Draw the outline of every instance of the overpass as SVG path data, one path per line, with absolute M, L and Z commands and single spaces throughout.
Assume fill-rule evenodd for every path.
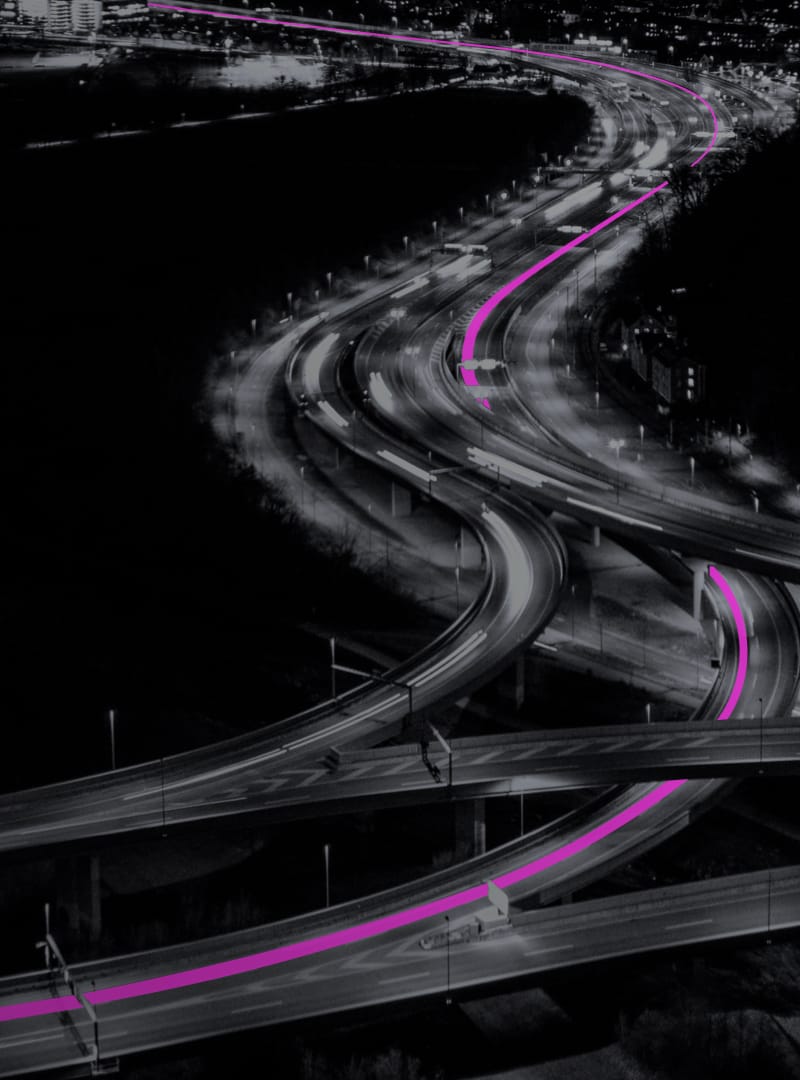
M 217 978 L 195 987 L 164 991 L 107 1003 L 97 1009 L 97 1026 L 84 1007 L 22 1020 L 7 1020 L 0 1029 L 0 1077 L 70 1066 L 89 1069 L 98 1041 L 105 1061 L 148 1050 L 269 1025 L 417 999 L 422 1007 L 451 992 L 521 986 L 546 972 L 639 954 L 732 940 L 757 940 L 800 930 L 800 865 L 782 868 L 648 890 L 527 913 L 510 912 L 510 924 L 489 934 L 464 940 L 464 929 L 486 913 L 486 900 L 448 925 L 441 915 L 367 941 L 338 947 L 303 964 L 295 962 L 254 969 L 250 973 Z M 198 943 L 70 966 L 69 976 L 76 988 L 117 986 L 133 979 L 192 966 L 200 955 L 220 957 L 263 947 L 264 927 Z M 63 994 L 62 980 L 43 972 L 0 980 L 0 1008 L 26 998 Z

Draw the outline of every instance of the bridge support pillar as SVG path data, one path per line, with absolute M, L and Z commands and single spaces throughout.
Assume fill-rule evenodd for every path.
M 515 709 L 519 709 L 525 702 L 526 672 L 525 658 L 522 654 L 516 659 L 511 667 L 501 676 L 500 685 L 501 697 L 512 704 Z
M 71 946 L 87 938 L 92 943 L 99 942 L 102 929 L 102 913 L 100 859 L 98 855 L 86 856 L 74 856 L 58 863 L 57 870 L 57 887 L 59 906 L 66 916 L 67 928 Z
M 702 597 L 702 593 L 705 575 L 705 570 L 702 566 L 694 569 L 693 574 L 693 608 L 692 606 L 693 617 L 696 621 L 700 621 L 701 617 Z
M 473 808 L 473 848 L 475 856 L 485 854 L 486 847 L 485 798 L 474 799 Z
M 391 512 L 393 517 L 409 516 L 412 509 L 412 502 L 411 491 L 393 481 L 391 483 Z
M 461 859 L 468 858 L 485 853 L 486 841 L 485 814 L 485 799 L 474 799 L 476 800 L 459 802 L 454 804 L 454 845 L 456 857 Z
M 595 548 L 600 546 L 601 533 L 599 525 L 592 525 L 592 544 Z
M 461 525 L 458 542 L 459 548 L 458 553 L 459 565 L 464 569 L 476 569 L 482 565 L 483 557 L 482 548 L 473 532 Z

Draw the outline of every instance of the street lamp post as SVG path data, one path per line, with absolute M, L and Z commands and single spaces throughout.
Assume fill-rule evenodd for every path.
M 759 772 L 763 774 L 763 698 L 758 698 L 760 714 L 760 736 L 759 740 L 760 752 L 759 756 L 760 764 Z
M 330 908 L 330 847 L 329 843 L 324 843 L 324 858 L 325 880 L 325 904 L 326 908 Z
M 449 1006 L 452 1002 L 450 994 L 450 919 L 449 915 L 445 914 L 446 926 L 446 994 L 445 1003 Z
M 112 770 L 116 770 L 115 726 L 115 709 L 110 708 L 108 712 L 109 719 L 110 735 L 111 761 Z
M 619 504 L 620 474 L 620 467 L 619 463 L 620 459 L 620 449 L 625 446 L 625 439 L 621 438 L 614 438 L 609 441 L 610 448 L 614 449 L 616 454 L 616 500 Z

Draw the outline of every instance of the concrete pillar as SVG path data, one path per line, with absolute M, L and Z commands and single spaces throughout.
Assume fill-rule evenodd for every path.
M 69 858 L 63 872 L 63 897 L 66 910 L 69 933 L 77 939 L 80 931 L 80 911 L 77 862 L 76 858 Z
M 89 921 L 90 939 L 93 944 L 100 940 L 102 928 L 102 907 L 100 887 L 100 858 L 98 854 L 90 856 L 89 873 Z
M 89 940 L 95 944 L 100 939 L 102 927 L 100 860 L 98 855 L 86 856 L 73 856 L 57 863 L 57 889 L 60 907 L 66 915 L 67 929 L 70 939 L 66 944 L 67 949 L 84 938 L 87 931 Z
M 515 709 L 519 709 L 523 704 L 525 700 L 526 674 L 525 656 L 521 654 L 500 678 L 500 694 L 503 699 L 511 703 Z
M 705 571 L 704 567 L 697 567 L 693 573 L 693 618 L 700 622 L 701 615 L 702 593 L 704 583 Z
M 474 799 L 473 810 L 473 848 L 475 856 L 484 854 L 486 849 L 485 798 Z
M 411 512 L 412 507 L 411 494 L 408 489 L 392 481 L 391 484 L 391 511 L 393 517 L 408 516 Z
M 453 805 L 454 815 L 454 845 L 456 857 L 460 859 L 469 858 L 485 853 L 486 843 L 485 810 L 485 799 L 474 799 L 476 800 L 458 802 Z
M 600 528 L 598 525 L 592 525 L 592 545 L 599 548 L 601 535 Z
M 472 531 L 461 525 L 459 537 L 461 566 L 465 569 L 478 569 L 482 564 L 483 555 L 481 546 Z

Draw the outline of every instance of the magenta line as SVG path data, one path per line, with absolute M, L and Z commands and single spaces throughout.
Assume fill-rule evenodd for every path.
M 75 996 L 70 995 L 62 997 L 57 997 L 40 999 L 17 1004 L 0 1006 L 0 1022 L 34 1017 L 59 1012 L 72 1011 L 82 1008 L 81 1004 Z
M 235 975 L 244 974 L 365 940 L 486 898 L 488 887 L 484 882 L 460 892 L 394 914 L 334 932 L 251 955 L 167 975 L 88 992 L 84 996 L 91 1004 L 102 1004 L 195 985 Z M 574 840 L 536 860 L 494 879 L 501 889 L 535 875 L 584 850 L 635 820 L 688 781 L 684 779 L 665 781 L 629 807 Z M 377 37 L 414 43 L 499 50 L 569 60 L 636 75 L 680 89 L 704 103 L 714 118 L 714 135 L 708 148 L 692 165 L 698 164 L 717 139 L 718 123 L 711 105 L 691 90 L 661 78 L 604 62 L 497 46 L 471 46 L 467 44 L 305 24 L 154 3 L 150 7 L 180 12 L 359 36 Z M 550 263 L 667 186 L 666 181 L 573 240 L 501 288 L 473 317 L 465 338 L 465 359 L 473 359 L 473 353 L 466 357 L 467 337 L 473 350 L 478 330 L 490 311 L 521 284 Z M 733 612 L 739 647 L 734 688 L 718 719 L 726 719 L 731 715 L 743 688 L 748 657 L 746 630 L 740 606 L 723 575 L 711 565 L 708 573 L 721 590 Z M 75 996 L 46 998 L 0 1007 L 0 1021 L 18 1019 L 82 1008 Z M 473 371 L 462 370 L 466 384 L 478 385 Z M 488 400 L 481 403 L 490 409 Z
M 487 883 L 481 883 L 467 889 L 412 908 L 334 932 L 242 957 L 176 973 L 88 992 L 84 996 L 91 1004 L 103 1004 L 201 984 L 223 978 L 249 973 L 372 938 L 487 898 Z M 686 783 L 686 779 L 664 781 L 633 804 L 569 843 L 531 862 L 497 877 L 494 882 L 502 889 L 531 877 L 581 852 L 640 817 Z M 745 678 L 748 655 L 745 623 L 738 600 L 723 575 L 711 565 L 708 573 L 721 590 L 733 613 L 738 636 L 737 674 L 731 694 L 718 718 L 724 720 L 730 716 L 740 695 Z M 16 1019 L 82 1008 L 75 997 L 47 998 L 0 1007 L 0 1021 Z
M 373 38 L 439 47 L 486 50 L 563 60 L 636 76 L 684 92 L 702 104 L 710 113 L 713 125 L 713 134 L 707 147 L 689 166 L 694 167 L 702 161 L 718 140 L 719 124 L 715 111 L 707 100 L 689 88 L 665 78 L 604 61 L 500 45 L 482 45 L 467 42 L 449 41 L 376 31 L 333 27 L 197 8 L 159 3 L 154 0 L 148 0 L 148 7 L 185 14 L 196 14 L 304 30 L 335 33 L 341 35 Z M 632 210 L 642 202 L 669 184 L 665 181 L 640 198 L 630 203 L 601 223 L 562 247 L 506 285 L 489 299 L 473 317 L 466 332 L 462 353 L 462 361 L 472 360 L 478 333 L 489 315 L 512 291 L 573 248 Z M 461 367 L 462 377 L 466 385 L 478 385 L 477 377 L 471 371 L 472 379 L 467 378 L 468 371 Z M 488 399 L 478 399 L 478 403 L 487 409 L 491 409 Z
M 746 670 L 749 658 L 748 643 L 746 627 L 742 612 L 728 583 L 719 571 L 713 566 L 709 566 L 709 575 L 721 590 L 732 611 L 737 632 L 739 659 L 733 689 L 718 719 L 723 720 L 728 719 L 732 714 L 741 694 L 744 685 Z

